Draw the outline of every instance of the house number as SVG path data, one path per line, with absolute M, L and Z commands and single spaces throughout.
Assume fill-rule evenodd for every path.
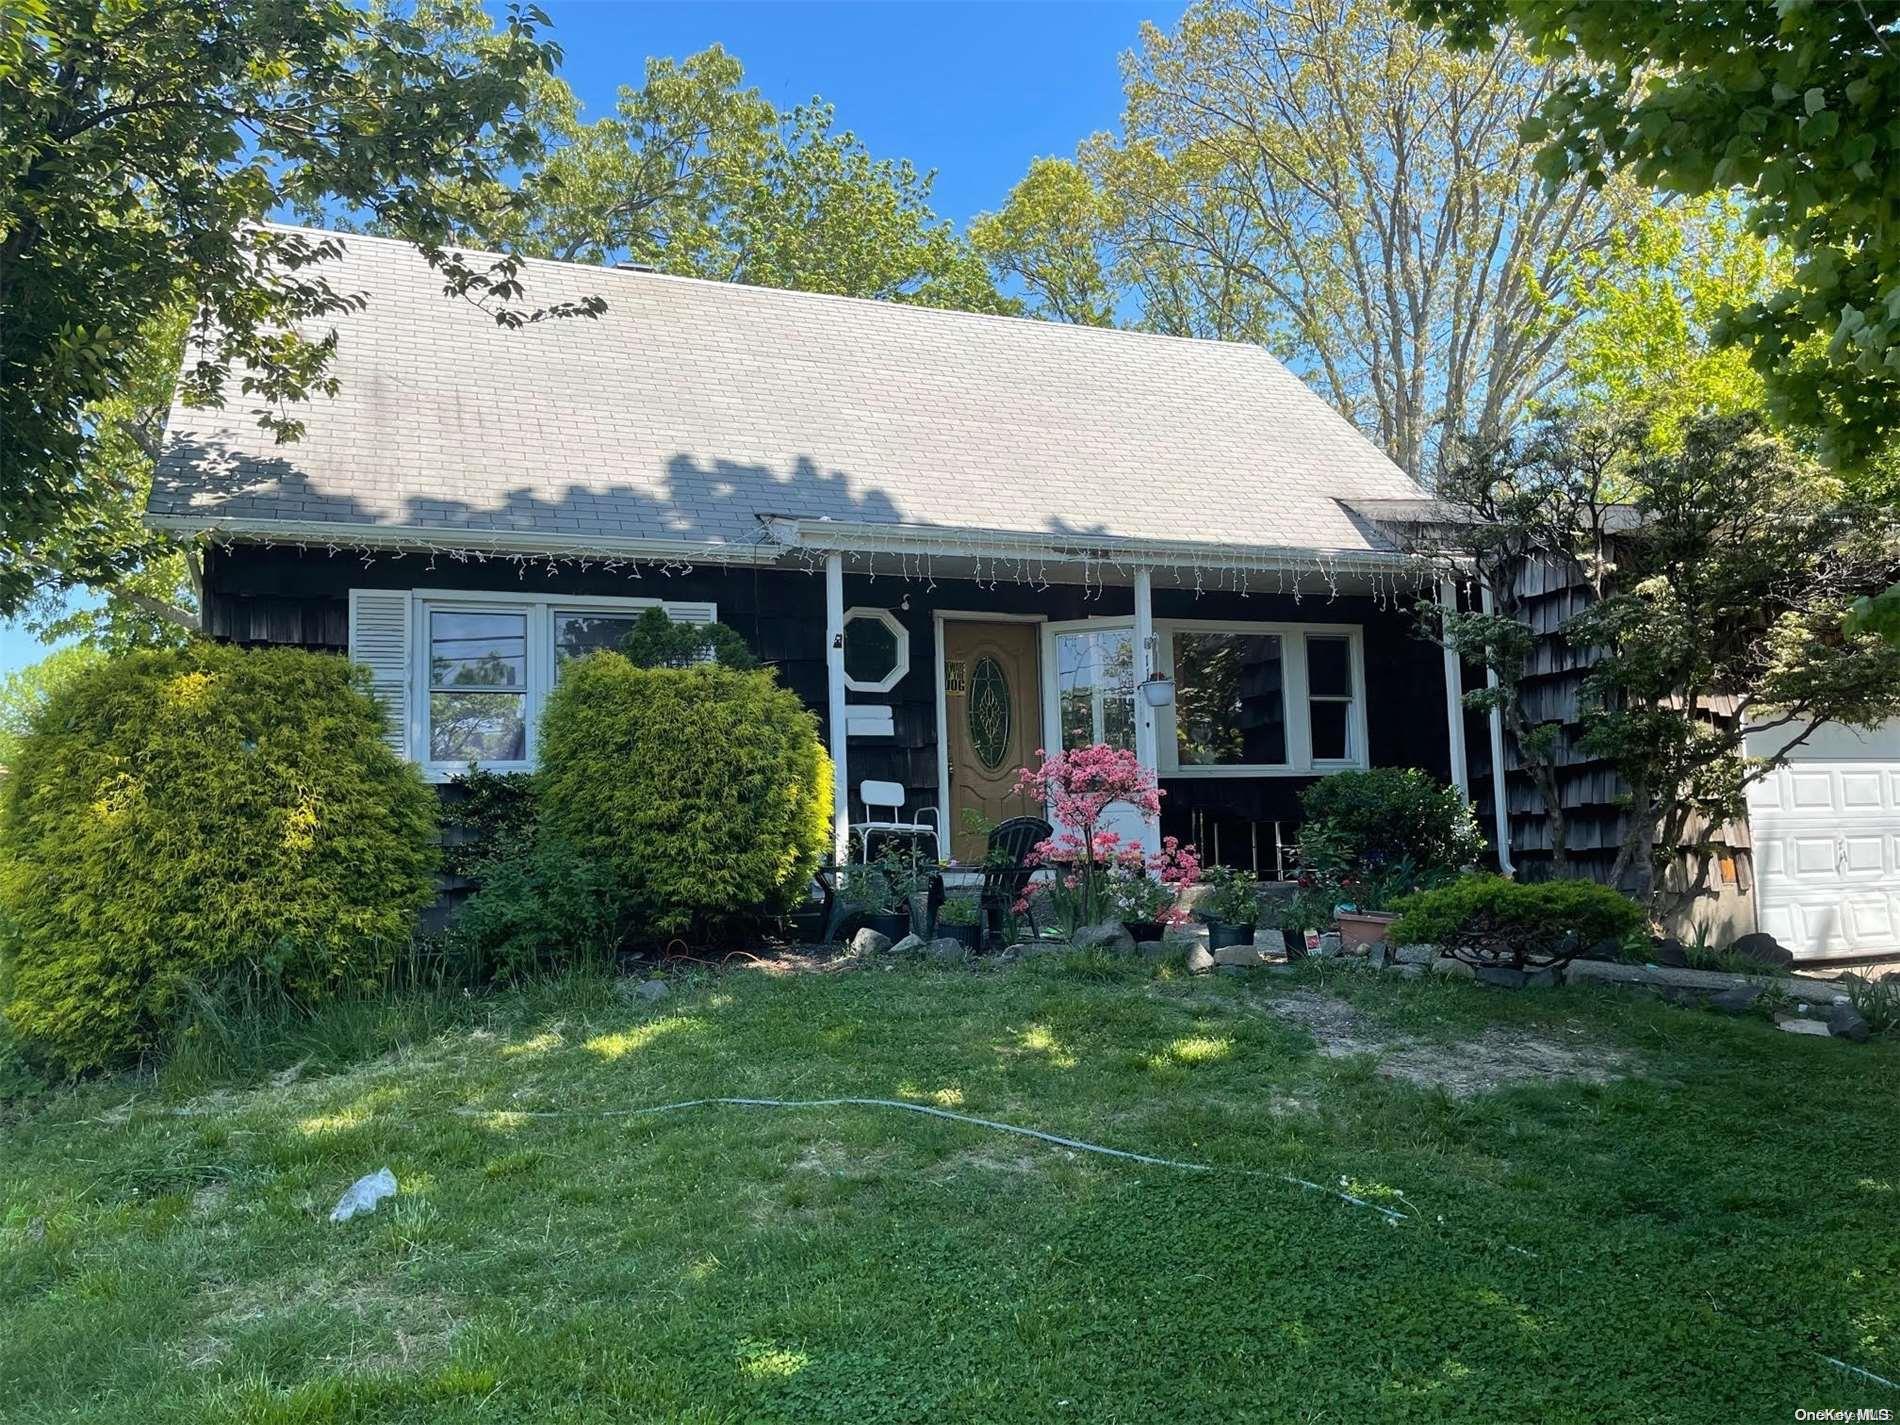
M 967 665 L 963 660 L 946 661 L 945 670 L 945 687 L 947 695 L 960 695 L 966 692 L 968 681 Z

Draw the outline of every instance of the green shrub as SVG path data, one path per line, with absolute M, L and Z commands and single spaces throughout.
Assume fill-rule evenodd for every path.
M 768 672 L 738 672 L 714 666 L 640 669 L 619 654 L 601 653 L 569 666 L 548 702 L 541 731 L 540 822 L 607 870 L 611 888 L 636 932 L 664 935 L 706 931 L 749 913 L 783 914 L 803 896 L 830 836 L 832 774 L 812 714 Z
M 759 662 L 740 634 L 726 625 L 715 622 L 704 624 L 675 623 L 662 608 L 647 608 L 635 622 L 634 626 L 621 641 L 620 650 L 636 668 L 689 668 L 708 662 L 739 671 L 756 669 Z
M 86 671 L 55 693 L 33 718 L 17 764 L 0 791 L 0 917 L 11 923 L 0 973 L 0 1003 L 15 1032 L 73 1070 L 100 1067 L 159 1043 L 189 997 L 241 980 L 252 998 L 270 992 L 308 1003 L 343 989 L 376 983 L 435 894 L 436 796 L 382 741 L 383 715 L 358 673 L 339 657 L 286 650 L 251 652 L 201 643 L 183 649 L 137 653 Z
M 475 868 L 504 850 L 530 841 L 538 818 L 534 778 L 530 772 L 498 773 L 472 765 L 449 780 L 442 803 L 441 818 L 445 830 L 444 867 L 450 874 L 478 879 Z
M 1434 943 L 1450 954 L 1486 962 L 1547 963 L 1570 958 L 1605 940 L 1619 940 L 1644 924 L 1644 912 L 1635 902 L 1611 888 L 1588 881 L 1567 880 L 1522 883 L 1491 875 L 1474 875 L 1406 898 L 1388 936 L 1392 943 Z
M 461 907 L 454 922 L 454 939 L 473 962 L 468 968 L 476 980 L 508 979 L 610 957 L 619 943 L 618 920 L 606 867 L 578 852 L 564 837 L 549 831 L 510 839 L 470 868 L 480 887 Z
M 1417 884 L 1429 885 L 1474 865 L 1487 846 L 1464 795 L 1415 768 L 1382 768 L 1331 774 L 1310 785 L 1301 796 L 1304 818 L 1300 834 L 1302 856 L 1323 875 L 1342 873 L 1376 875 L 1383 869 L 1408 862 Z

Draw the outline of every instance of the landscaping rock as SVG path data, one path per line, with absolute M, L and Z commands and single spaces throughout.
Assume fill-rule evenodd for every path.
M 1409 979 L 1417 979 L 1422 978 L 1426 971 L 1426 966 L 1422 964 L 1409 963 L 1399 963 L 1389 967 L 1400 976 Z
M 634 993 L 641 999 L 650 1003 L 654 1003 L 668 998 L 671 992 L 669 986 L 665 981 L 656 979 L 641 981 L 635 988 Z
M 936 961 L 947 963 L 963 963 L 969 956 L 968 948 L 962 941 L 949 937 L 943 937 L 930 941 L 923 952 Z
M 1429 966 L 1438 956 L 1437 947 L 1429 944 L 1401 945 L 1392 953 L 1399 964 L 1406 965 Z
M 1340 956 L 1343 951 L 1343 942 L 1340 934 L 1336 931 L 1321 933 L 1318 945 L 1312 953 L 1319 958 L 1328 958 Z
M 1247 967 L 1263 963 L 1264 958 L 1262 953 L 1257 947 L 1244 945 L 1223 947 L 1212 952 L 1212 958 L 1217 964 Z
M 1789 1016 L 1776 1018 L 1776 1026 L 1783 1031 L 1797 1034 L 1826 1036 L 1831 1033 L 1827 1022 L 1817 1019 Z
M 1264 927 L 1256 929 L 1253 943 L 1254 949 L 1272 954 L 1285 954 L 1287 950 L 1286 939 L 1282 929 Z
M 1137 945 L 1126 927 L 1119 921 L 1105 921 L 1096 925 L 1083 928 L 1076 933 L 1071 942 L 1076 950 L 1102 950 L 1114 953 L 1133 954 Z
M 1763 932 L 1755 932 L 1738 937 L 1729 948 L 1732 954 L 1772 968 L 1785 968 L 1793 964 L 1794 954 L 1779 943 L 1773 935 Z
M 868 926 L 858 930 L 852 939 L 850 947 L 853 953 L 865 956 L 874 956 L 884 953 L 892 948 L 891 938 Z M 906 937 L 907 941 L 916 937 Z
M 1525 970 L 1507 966 L 1487 966 L 1475 966 L 1472 973 L 1478 982 L 1498 987 L 1515 989 L 1552 987 L 1557 983 L 1556 971 L 1549 967 L 1533 970 Z
M 926 947 L 926 941 L 912 932 L 893 944 L 887 944 L 887 953 L 902 956 L 921 953 Z
M 1711 1008 L 1723 1013 L 1740 1015 L 1747 1013 L 1766 991 L 1763 985 L 1747 984 L 1712 995 L 1707 1002 Z
M 1828 1015 L 1826 1023 L 1830 1034 L 1857 1042 L 1862 1042 L 1868 1039 L 1871 1027 L 1855 1006 L 1849 1002 L 1834 1005 Z
M 1189 973 L 1198 975 L 1209 973 L 1215 968 L 1216 960 L 1214 955 L 1203 946 L 1196 944 L 1189 949 L 1186 956 L 1186 967 Z
M 1657 939 L 1653 942 L 1651 956 L 1652 962 L 1659 966 L 1674 968 L 1688 968 L 1689 964 L 1686 951 L 1680 940 L 1672 936 Z
M 1475 974 L 1474 968 L 1467 963 L 1452 956 L 1441 955 L 1429 964 L 1432 972 L 1466 978 L 1473 978 Z
M 1366 948 L 1366 958 L 1369 965 L 1373 968 L 1384 968 L 1388 960 L 1388 944 L 1382 940 L 1369 944 Z
M 1598 941 L 1586 950 L 1582 958 L 1600 961 L 1619 961 L 1622 954 L 1622 941 L 1613 937 L 1607 937 Z

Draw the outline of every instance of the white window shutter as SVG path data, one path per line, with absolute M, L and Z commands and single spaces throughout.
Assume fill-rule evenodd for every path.
M 713 602 L 691 602 L 669 601 L 663 603 L 662 607 L 672 622 L 683 624 L 705 625 L 717 621 L 717 605 Z
M 410 593 L 405 590 L 352 589 L 349 593 L 348 633 L 350 659 L 368 670 L 372 689 L 384 706 L 387 718 L 385 739 L 400 757 L 410 758 L 408 731 L 410 708 Z

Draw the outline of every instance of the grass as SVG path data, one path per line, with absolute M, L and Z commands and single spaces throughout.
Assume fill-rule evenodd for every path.
M 1853 1046 L 1588 989 L 1508 994 L 1445 981 L 1397 982 L 1314 964 L 1287 978 L 1153 979 L 1112 962 L 1042 960 L 993 974 L 906 968 L 790 977 L 747 972 L 700 980 L 653 1007 L 586 977 L 480 1000 L 424 999 L 357 1007 L 192 1049 L 156 1079 L 98 1081 L 0 1109 L 0 1416 L 9 1421 L 881 1421 L 1782 1420 L 1798 1408 L 1900 1406 L 1900 1394 L 1827 1364 L 1824 1355 L 1900 1380 L 1900 1152 L 1893 1133 L 1900 1044 Z M 1380 1074 L 1372 1056 L 1330 1057 L 1274 1004 L 1336 1005 L 1366 1034 L 1410 1043 L 1410 1061 L 1456 1063 L 1474 1038 L 1546 1042 L 1631 1075 L 1608 1083 L 1535 1082 L 1467 1096 Z M 937 1119 L 878 1109 L 618 1111 L 704 1095 L 896 1097 L 1226 1170 L 1205 1175 L 1111 1160 Z M 387 1163 L 403 1191 L 373 1217 L 333 1227 L 326 1212 L 349 1181 Z M 1404 1223 L 1280 1180 L 1284 1172 L 1399 1208 Z

